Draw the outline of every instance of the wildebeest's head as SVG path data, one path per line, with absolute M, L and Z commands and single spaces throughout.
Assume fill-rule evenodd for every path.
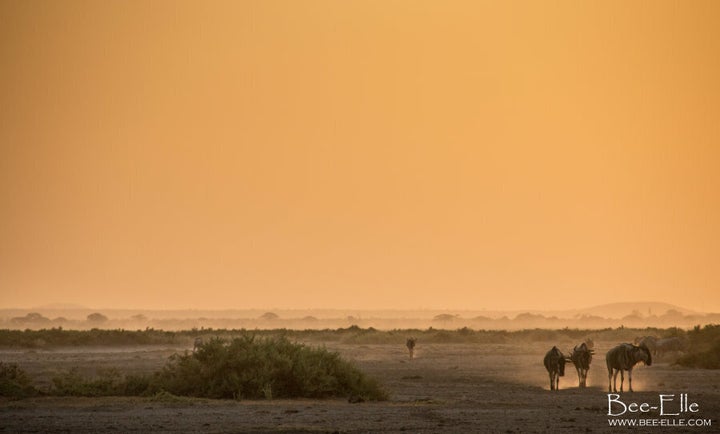
M 560 352 L 558 349 L 558 353 L 560 353 L 560 356 L 558 360 L 558 373 L 560 376 L 564 376 L 565 372 L 565 367 L 566 361 L 564 357 Z
M 652 357 L 651 352 L 645 343 L 641 343 L 638 347 L 637 353 L 635 357 L 636 361 L 642 361 L 648 366 L 652 366 Z
M 585 369 L 589 369 L 590 363 L 592 359 L 592 354 L 595 352 L 587 348 L 589 347 L 584 342 L 574 347 L 573 351 L 570 358 L 576 367 L 581 367 Z

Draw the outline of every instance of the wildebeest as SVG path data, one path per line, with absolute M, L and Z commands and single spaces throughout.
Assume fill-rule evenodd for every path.
M 654 355 L 656 354 L 657 338 L 654 336 L 643 336 L 635 338 L 634 344 L 639 346 L 644 344 L 650 351 Z
M 678 337 L 671 337 L 657 340 L 655 348 L 655 355 L 659 357 L 665 353 L 673 351 L 681 351 L 685 349 L 684 342 Z
M 204 341 L 202 337 L 197 337 L 194 339 L 193 352 L 196 352 L 204 343 Z
M 608 389 L 609 392 L 617 392 L 616 383 L 616 378 L 619 371 L 621 378 L 621 385 L 620 392 L 624 391 L 623 390 L 624 375 L 623 371 L 628 371 L 629 381 L 629 391 L 632 392 L 632 370 L 635 364 L 641 361 L 647 366 L 651 366 L 652 362 L 652 356 L 650 351 L 643 343 L 639 346 L 627 343 L 623 343 L 609 350 L 606 355 L 606 360 L 608 371 L 609 384 Z
M 575 346 L 571 355 L 570 358 L 576 369 L 578 375 L 579 387 L 583 388 L 586 387 L 587 374 L 588 372 L 594 351 L 588 348 L 588 344 L 584 342 Z
M 414 358 L 414 350 L 416 343 L 416 339 L 413 337 L 411 337 L 406 340 L 406 348 L 407 346 L 409 352 L 409 356 L 411 359 Z
M 554 345 L 553 348 L 546 353 L 543 361 L 544 365 L 548 372 L 550 380 L 550 390 L 559 390 L 559 377 L 564 376 L 565 364 L 566 362 L 565 357 L 559 349 Z

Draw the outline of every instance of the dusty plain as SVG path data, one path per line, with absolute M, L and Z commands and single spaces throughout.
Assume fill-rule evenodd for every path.
M 161 398 L 114 397 L 96 398 L 45 397 L 17 400 L 0 399 L 0 433 L 77 433 L 106 432 L 129 433 L 163 432 L 252 433 L 275 432 L 338 432 L 342 433 L 393 432 L 429 433 L 434 432 L 524 433 L 569 432 L 577 433 L 636 432 L 718 432 L 720 425 L 720 371 L 681 368 L 672 364 L 671 356 L 660 358 L 650 367 L 638 366 L 634 372 L 634 393 L 623 393 L 623 402 L 659 404 L 659 394 L 675 394 L 674 401 L 668 403 L 667 412 L 676 410 L 680 393 L 687 393 L 689 402 L 697 402 L 700 410 L 690 416 L 682 414 L 668 419 L 710 419 L 711 426 L 609 427 L 607 381 L 604 354 L 616 342 L 596 342 L 596 353 L 588 378 L 588 389 L 578 389 L 575 369 L 570 365 L 560 383 L 561 391 L 551 392 L 542 360 L 544 353 L 555 343 L 566 353 L 572 346 L 572 342 L 543 342 L 504 344 L 418 344 L 415 359 L 410 360 L 405 347 L 391 344 L 351 345 L 327 342 L 326 346 L 353 361 L 365 372 L 381 381 L 392 396 L 387 402 L 350 403 L 345 399 L 315 400 L 215 400 L 165 397 Z M 50 383 L 52 375 L 75 367 L 90 375 L 99 368 L 116 368 L 125 373 L 151 372 L 160 369 L 170 355 L 187 348 L 159 347 L 60 348 L 52 350 L 1 350 L 0 360 L 20 365 L 41 385 Z M 642 415 L 626 413 L 628 419 L 661 419 L 656 411 Z

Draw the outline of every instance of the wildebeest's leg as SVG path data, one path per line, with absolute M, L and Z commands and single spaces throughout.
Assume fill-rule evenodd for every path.
M 632 385 L 632 367 L 628 370 L 629 382 L 629 391 L 632 392 L 633 392 Z
M 620 369 L 621 381 L 621 385 L 620 392 L 623 392 L 624 374 L 624 370 L 622 369 Z
M 612 378 L 613 370 L 612 368 L 608 368 L 608 392 L 612 392 Z
M 579 385 L 581 388 L 582 380 L 581 374 L 581 370 L 580 368 L 576 366 L 576 370 L 578 375 Z
M 549 375 L 550 385 L 550 390 L 554 390 L 554 383 L 553 374 L 554 373 L 550 372 L 547 374 Z
M 620 372 L 620 369 L 616 369 L 614 372 L 613 379 L 613 392 L 617 393 L 617 387 L 616 383 L 617 377 Z
M 613 376 L 613 392 L 617 393 L 617 376 L 623 371 L 620 369 L 618 369 Z M 622 385 L 621 388 L 620 390 L 622 390 Z

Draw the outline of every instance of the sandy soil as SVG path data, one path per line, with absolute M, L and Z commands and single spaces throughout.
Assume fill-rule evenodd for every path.
M 676 394 L 673 410 L 678 406 L 679 393 L 688 393 L 689 402 L 698 402 L 699 413 L 672 416 L 668 420 L 711 419 L 711 427 L 666 427 L 622 428 L 609 426 L 608 419 L 661 419 L 656 411 L 643 415 L 634 414 L 616 418 L 608 417 L 607 375 L 604 365 L 604 353 L 614 343 L 596 342 L 597 353 L 589 374 L 587 389 L 578 389 L 575 370 L 570 365 L 557 393 L 549 391 L 548 378 L 541 359 L 553 343 L 467 345 L 453 344 L 424 345 L 419 342 L 414 360 L 409 360 L 405 348 L 392 345 L 326 345 L 358 363 L 361 369 L 380 380 L 393 395 L 388 402 L 352 404 L 343 399 L 331 400 L 218 401 L 201 399 L 155 400 L 148 398 L 42 398 L 0 402 L 0 432 L 119 432 L 200 432 L 221 433 L 244 432 L 495 432 L 499 433 L 522 432 L 652 432 L 720 432 L 720 371 L 692 370 L 675 367 L 666 360 L 659 360 L 651 367 L 638 366 L 634 373 L 635 394 L 624 393 L 621 400 L 659 405 L 659 394 Z M 158 347 L 115 349 L 59 349 L 52 351 L 0 351 L 0 360 L 17 363 L 42 383 L 47 384 L 54 373 L 76 367 L 91 374 L 97 368 L 117 367 L 125 372 L 151 372 L 162 366 L 168 356 L 179 349 Z M 572 346 L 568 343 L 560 348 L 566 350 Z

